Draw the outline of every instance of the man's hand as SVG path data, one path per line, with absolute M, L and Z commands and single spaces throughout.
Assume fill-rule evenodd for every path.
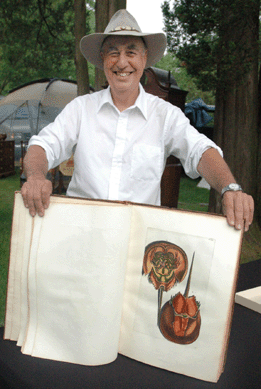
M 52 183 L 48 180 L 44 178 L 35 178 L 31 175 L 22 187 L 21 192 L 23 199 L 25 207 L 29 209 L 29 213 L 34 217 L 36 213 L 40 216 L 44 216 L 45 209 L 47 209 L 49 205 L 50 201 L 50 196 L 52 192 Z
M 253 220 L 254 208 L 254 201 L 252 196 L 246 194 L 241 191 L 228 191 L 224 193 L 222 201 L 223 211 L 224 215 L 227 217 L 227 221 L 229 225 L 234 227 L 239 230 L 243 228 L 247 232 Z
M 226 215 L 229 226 L 233 226 L 238 230 L 244 228 L 247 232 L 253 220 L 254 206 L 254 201 L 252 197 L 241 191 L 226 191 L 223 195 L 222 201 L 223 209 L 223 214 Z M 237 183 L 228 166 L 217 150 L 210 148 L 204 152 L 198 166 L 198 171 L 202 177 L 204 177 L 211 187 L 218 191 L 221 194 L 223 188 L 232 183 Z

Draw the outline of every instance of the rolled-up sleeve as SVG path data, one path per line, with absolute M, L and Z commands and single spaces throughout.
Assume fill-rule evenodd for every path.
M 203 154 L 208 148 L 216 148 L 223 158 L 223 151 L 215 143 L 203 134 L 199 133 L 192 125 L 191 127 L 189 120 L 179 108 L 174 107 L 172 111 L 168 115 L 165 134 L 168 153 L 177 157 L 181 162 L 185 172 L 189 177 L 194 179 L 200 176 L 197 170 L 199 162 Z
M 81 107 L 79 107 L 80 103 L 79 99 L 75 99 L 66 106 L 60 114 L 56 117 L 55 121 L 42 129 L 38 135 L 31 136 L 28 146 L 37 145 L 41 147 L 45 150 L 48 163 L 48 169 L 54 168 L 64 161 L 70 158 L 77 142 L 79 130 L 79 122 Z

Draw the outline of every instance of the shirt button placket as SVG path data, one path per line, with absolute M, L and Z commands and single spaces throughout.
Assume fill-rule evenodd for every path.
M 120 181 L 122 172 L 123 155 L 125 147 L 127 132 L 128 112 L 122 112 L 119 117 L 117 125 L 115 143 L 114 150 L 113 154 L 109 186 L 109 193 L 108 200 L 118 200 L 119 198 Z

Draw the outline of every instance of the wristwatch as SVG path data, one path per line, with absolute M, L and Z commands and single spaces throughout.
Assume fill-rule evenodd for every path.
M 238 184 L 236 183 L 232 183 L 228 185 L 221 190 L 221 196 L 223 196 L 226 191 L 243 191 L 242 187 Z

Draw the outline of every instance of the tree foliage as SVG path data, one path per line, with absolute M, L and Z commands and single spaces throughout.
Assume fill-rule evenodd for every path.
M 171 72 L 175 79 L 177 83 L 179 88 L 183 90 L 188 91 L 188 94 L 186 98 L 186 103 L 193 101 L 194 99 L 201 98 L 206 104 L 211 105 L 215 105 L 215 96 L 213 91 L 204 91 L 198 87 L 197 82 L 195 78 L 188 74 L 186 67 L 184 67 L 182 61 L 175 57 L 171 53 L 167 53 L 155 66 L 155 67 L 166 70 Z
M 261 92 L 258 98 L 258 60 L 261 55 L 258 51 L 259 39 L 259 22 L 260 0 L 176 0 L 173 2 L 165 1 L 162 7 L 164 18 L 169 51 L 175 54 L 182 61 L 189 74 L 195 77 L 201 88 L 214 90 L 216 97 L 214 136 L 216 142 L 222 149 L 225 157 L 237 181 L 241 184 L 245 191 L 253 196 L 256 204 L 256 221 L 255 226 L 245 237 L 244 242 L 251 246 L 260 258 L 261 216 L 261 143 L 260 120 L 258 125 L 258 107 L 260 118 Z M 214 212 L 221 212 L 221 198 L 216 192 L 211 191 L 209 211 Z M 261 89 L 259 80 L 259 93 Z
M 1 0 L 0 5 L 0 54 L 1 58 L 0 67 L 0 93 L 5 94 L 11 89 L 16 86 L 36 79 L 48 77 L 53 78 L 57 77 L 64 78 L 71 78 L 75 79 L 75 73 L 74 54 L 75 50 L 74 29 L 74 13 L 73 2 L 70 0 L 21 0 L 14 2 L 10 0 Z M 90 11 L 87 9 L 87 22 Z M 87 32 L 89 32 L 89 27 L 87 23 Z
M 169 51 L 177 56 L 183 63 L 189 74 L 196 78 L 198 84 L 202 89 L 209 90 L 214 90 L 219 83 L 225 85 L 229 88 L 235 80 L 240 81 L 251 65 L 253 57 L 253 51 L 248 46 L 242 45 L 238 46 L 238 41 L 242 41 L 242 37 L 238 35 L 231 36 L 231 40 L 224 39 L 227 30 L 232 24 L 237 34 L 240 27 L 243 34 L 245 28 L 242 22 L 246 25 L 253 23 L 247 18 L 242 18 L 243 15 L 249 15 L 251 10 L 258 0 L 201 0 L 178 0 L 172 1 L 168 0 L 163 3 L 162 8 Z M 216 72 L 220 65 L 224 71 L 221 73 Z

